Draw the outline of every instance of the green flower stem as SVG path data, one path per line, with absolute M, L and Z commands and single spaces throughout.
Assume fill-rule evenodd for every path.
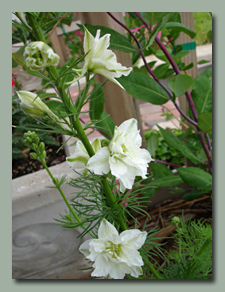
M 96 154 L 95 153 L 87 137 L 79 120 L 79 116 L 73 112 L 74 110 L 66 93 L 63 87 L 57 79 L 58 75 L 57 69 L 54 67 L 49 67 L 47 69 L 51 77 L 53 77 L 56 82 L 56 86 L 60 96 L 66 108 L 66 110 L 69 115 L 70 121 L 77 132 L 79 138 L 84 145 L 90 157 Z M 27 13 L 27 17 L 30 25 L 37 40 L 41 41 L 46 42 L 43 34 L 41 29 L 36 20 L 30 13 Z M 111 205 L 114 209 L 118 209 L 119 207 L 115 200 L 106 178 L 103 178 L 102 182 L 104 187 L 107 198 Z M 118 216 L 120 220 L 118 220 L 122 230 L 126 230 L 127 227 L 120 214 Z M 65 201 L 70 210 L 72 209 L 61 190 L 59 190 Z M 87 75 L 87 84 L 89 81 L 89 75 Z M 46 169 L 49 172 L 50 171 Z
M 146 261 L 147 266 L 148 266 L 154 275 L 157 279 L 163 279 L 155 269 L 152 264 L 148 261 Z
M 144 263 L 145 261 L 146 266 L 148 266 L 148 267 L 156 278 L 159 279 L 163 279 L 155 269 L 148 259 L 146 257 L 143 253 L 142 256 L 144 259 Z
M 107 178 L 103 178 L 102 181 L 103 186 L 106 193 L 107 198 L 111 207 L 118 210 L 119 208 L 118 203 L 116 202 L 111 190 L 111 189 L 108 183 Z M 118 213 L 118 222 L 120 225 L 123 231 L 127 230 L 128 229 L 125 222 L 123 221 L 122 214 L 120 213 Z
M 60 193 L 64 201 L 75 219 L 80 225 L 80 227 L 84 229 L 85 230 L 88 228 L 83 224 L 82 224 L 77 215 L 74 211 L 70 204 L 69 203 L 61 188 L 61 187 L 56 185 L 56 187 Z M 40 159 L 43 165 L 51 178 L 54 184 L 54 178 L 48 167 L 46 163 L 43 159 Z M 96 238 L 95 234 L 91 231 L 89 231 L 89 234 L 94 238 Z
M 29 23 L 32 28 L 33 33 L 35 37 L 38 41 L 42 41 L 42 42 L 46 43 L 46 41 L 41 29 L 36 20 L 35 17 L 28 12 L 26 14 L 27 19 Z
M 78 116 L 77 115 L 76 120 L 73 115 L 71 118 L 73 126 L 75 129 L 77 133 L 78 137 L 82 142 L 86 149 L 90 157 L 91 157 L 96 154 L 95 153 L 85 133 L 81 124 Z M 108 183 L 107 178 L 102 178 L 102 184 L 104 188 L 106 196 L 110 205 L 113 209 L 117 210 L 119 209 L 118 202 L 117 204 Z M 127 230 L 127 228 L 126 224 L 123 219 L 121 213 L 119 213 L 118 216 L 118 222 L 123 230 Z M 68 97 L 64 90 L 60 87 L 57 87 L 60 93 L 62 94 L 61 97 L 63 101 L 68 99 Z

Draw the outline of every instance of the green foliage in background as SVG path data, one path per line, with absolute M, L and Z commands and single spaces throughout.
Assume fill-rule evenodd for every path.
M 197 46 L 206 44 L 211 43 L 212 43 L 212 17 L 210 13 L 208 12 L 193 12 L 194 24 L 195 31 L 196 33 L 196 38 L 195 36 Z

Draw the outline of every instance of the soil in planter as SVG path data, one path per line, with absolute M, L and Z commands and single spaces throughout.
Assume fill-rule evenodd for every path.
M 12 161 L 12 179 L 43 169 L 43 167 L 42 163 L 34 159 L 31 159 L 29 155 L 32 150 L 27 153 L 25 158 L 21 159 L 16 159 Z M 57 152 L 59 148 L 63 143 L 62 138 L 62 136 L 58 134 L 52 134 L 52 135 L 60 144 L 59 146 L 51 145 L 46 145 L 46 154 L 47 158 L 46 162 L 48 167 L 64 162 L 66 158 L 63 146 L 57 154 Z

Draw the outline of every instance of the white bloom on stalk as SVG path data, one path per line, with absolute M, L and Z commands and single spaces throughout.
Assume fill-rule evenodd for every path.
M 101 37 L 100 36 L 100 31 L 98 29 L 95 37 L 88 31 L 86 27 L 85 27 L 84 47 L 84 51 L 86 55 L 85 58 L 85 63 L 80 76 L 72 82 L 76 81 L 86 74 L 87 71 L 97 73 L 104 76 L 111 81 L 118 85 L 124 89 L 120 83 L 115 79 L 121 77 L 122 75 L 127 76 L 132 71 L 132 67 L 128 68 L 124 66 L 117 62 L 116 55 L 110 50 L 108 48 L 110 44 L 110 34 L 107 34 Z
M 87 168 L 95 173 L 99 175 L 106 174 L 110 171 L 120 182 L 120 191 L 124 192 L 126 188 L 131 190 L 136 176 L 141 176 L 143 179 L 146 178 L 148 164 L 152 159 L 149 152 L 145 149 L 141 149 L 142 139 L 137 126 L 137 120 L 132 118 L 122 123 L 119 127 L 115 127 L 114 135 L 108 147 L 104 147 L 99 150 L 95 155 L 91 157 L 87 164 Z
M 80 140 L 78 140 L 75 147 L 75 152 L 68 157 L 66 159 L 70 167 L 81 173 L 82 172 L 86 170 L 86 165 L 90 158 L 90 157 L 86 149 L 83 144 Z M 101 143 L 99 139 L 96 139 L 92 142 L 90 142 L 95 153 L 97 153 L 101 148 Z
M 59 64 L 60 58 L 48 45 L 43 42 L 39 41 L 34 41 L 36 42 L 31 42 L 25 49 L 25 58 L 26 64 L 29 69 L 34 71 L 50 66 L 56 66 Z
M 126 273 L 136 278 L 142 274 L 142 268 L 140 267 L 144 265 L 141 255 L 137 250 L 141 248 L 145 241 L 147 236 L 147 232 L 142 232 L 138 229 L 134 229 L 123 231 L 120 235 L 114 226 L 105 219 L 103 219 L 100 224 L 98 232 L 98 239 L 91 239 L 86 241 L 80 246 L 79 250 L 84 254 L 86 258 L 94 262 L 93 266 L 94 270 L 91 275 L 97 277 L 110 277 L 114 279 L 123 279 Z
M 21 106 L 24 110 L 26 112 L 32 116 L 36 118 L 47 118 L 51 120 L 52 121 L 59 122 L 59 118 L 49 109 L 49 107 L 37 96 L 38 95 L 28 91 L 17 91 L 17 94 L 21 102 Z

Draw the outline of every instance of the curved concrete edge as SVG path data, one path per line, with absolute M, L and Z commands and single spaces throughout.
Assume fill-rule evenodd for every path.
M 46 186 L 53 186 L 51 179 L 45 169 L 43 169 L 31 174 L 28 174 L 18 178 L 12 180 L 12 215 L 15 216 L 41 207 L 44 205 L 48 205 L 56 202 L 62 200 L 61 196 L 58 190 L 54 188 L 49 188 Z M 68 162 L 63 162 L 63 163 L 50 167 L 52 174 L 59 179 L 65 174 L 68 179 L 77 177 L 74 171 L 68 167 Z M 62 185 L 62 189 L 67 197 L 70 198 L 72 193 L 74 189 L 67 184 Z

